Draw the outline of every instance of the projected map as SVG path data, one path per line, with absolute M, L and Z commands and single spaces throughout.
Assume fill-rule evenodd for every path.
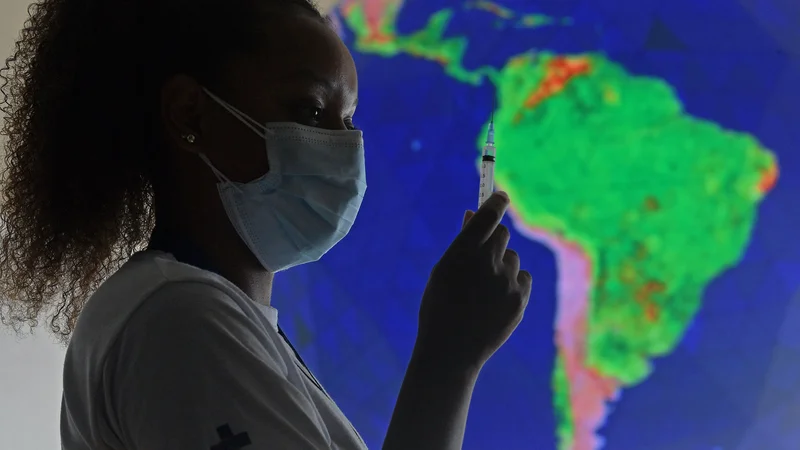
M 274 297 L 285 328 L 371 447 L 379 448 L 414 340 L 419 299 L 430 269 L 457 231 L 464 209 L 474 208 L 477 197 L 477 155 L 485 137 L 490 114 L 494 113 L 498 154 L 496 182 L 514 200 L 508 223 L 515 232 L 512 243 L 535 278 L 532 303 L 524 324 L 483 372 L 471 412 L 465 449 L 654 450 L 796 449 L 800 443 L 797 391 L 800 374 L 800 312 L 794 298 L 800 283 L 800 246 L 792 238 L 800 213 L 791 193 L 796 167 L 789 155 L 800 140 L 783 119 L 799 112 L 800 92 L 784 71 L 800 76 L 800 66 L 763 27 L 769 15 L 722 2 L 542 2 L 455 2 L 408 0 L 342 0 L 331 16 L 359 65 L 361 100 L 356 122 L 366 133 L 369 192 L 352 234 L 319 263 L 291 271 L 278 279 Z

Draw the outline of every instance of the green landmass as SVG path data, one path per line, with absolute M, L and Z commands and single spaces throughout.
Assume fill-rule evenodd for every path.
M 518 217 L 527 225 L 578 244 L 592 263 L 585 364 L 604 377 L 616 380 L 624 387 L 640 383 L 651 373 L 651 359 L 669 353 L 680 340 L 698 310 L 706 284 L 740 259 L 747 245 L 764 189 L 759 187 L 767 174 L 776 174 L 775 157 L 750 135 L 725 130 L 713 123 L 686 115 L 674 90 L 663 80 L 632 75 L 600 54 L 556 55 L 546 51 L 513 56 L 503 68 L 483 67 L 469 71 L 461 64 L 468 45 L 467 37 L 443 37 L 453 11 L 445 9 L 434 14 L 422 30 L 398 37 L 394 24 L 399 8 L 389 10 L 379 30 L 370 29 L 360 8 L 354 6 L 344 18 L 356 35 L 356 50 L 391 57 L 402 53 L 437 62 L 455 80 L 477 86 L 487 78 L 496 86 L 498 107 L 494 114 L 497 146 L 496 181 L 513 199 Z M 557 410 L 559 447 L 568 450 L 573 430 L 569 401 L 569 382 L 560 359 L 556 361 L 553 378 L 554 406 Z M 586 65 L 587 70 L 570 77 L 564 62 Z M 476 147 L 481 148 L 488 124 L 476 133 Z
M 346 24 L 355 34 L 355 49 L 360 52 L 390 57 L 404 54 L 438 63 L 443 67 L 445 73 L 457 81 L 475 86 L 480 84 L 488 68 L 471 71 L 464 68 L 462 64 L 468 42 L 467 37 L 444 38 L 444 33 L 453 14 L 452 10 L 443 10 L 433 14 L 424 28 L 414 33 L 403 36 L 397 34 L 395 26 L 396 17 L 399 10 L 396 3 L 392 3 L 384 16 L 384 20 L 376 27 L 372 27 L 367 22 L 363 8 L 359 5 L 352 7 L 344 17 Z
M 567 450 L 571 449 L 574 432 L 572 411 L 570 406 L 569 391 L 569 381 L 567 376 L 563 359 L 557 357 L 554 365 L 554 369 L 552 378 L 553 386 L 557 387 L 553 392 L 553 403 L 555 415 L 556 427 L 556 436 L 559 450 Z
M 754 225 L 757 204 L 764 195 L 757 187 L 765 174 L 775 167 L 774 157 L 749 135 L 724 130 L 718 125 L 686 115 L 672 88 L 660 79 L 630 76 L 623 68 L 599 55 L 580 55 L 589 63 L 590 73 L 572 78 L 561 91 L 528 110 L 520 102 L 539 88 L 549 63 L 562 56 L 541 53 L 514 58 L 496 77 L 499 109 L 494 113 L 498 156 L 495 175 L 498 183 L 515 199 L 515 208 L 524 223 L 579 244 L 594 264 L 594 290 L 590 305 L 588 364 L 627 385 L 639 382 L 649 374 L 648 358 L 665 354 L 675 346 L 699 307 L 701 294 L 710 280 L 740 259 Z M 483 131 L 475 140 L 481 146 Z
M 580 55 L 589 63 L 590 73 L 572 78 L 560 91 L 527 110 L 520 102 L 541 87 L 549 64 L 563 56 L 541 53 L 513 58 L 493 79 L 497 87 L 499 109 L 495 113 L 495 132 L 497 147 L 496 182 L 515 199 L 515 209 L 524 223 L 578 244 L 593 263 L 585 364 L 603 376 L 617 380 L 624 387 L 642 382 L 651 372 L 651 359 L 669 353 L 678 343 L 700 307 L 704 290 L 710 281 L 740 260 L 749 240 L 763 192 L 758 187 L 766 175 L 775 171 L 775 158 L 751 136 L 725 130 L 713 123 L 686 115 L 673 89 L 660 79 L 633 76 L 601 55 Z M 568 406 L 569 380 L 557 371 L 553 378 L 556 408 Z M 560 449 L 570 448 L 564 437 L 573 435 L 568 412 L 559 412 Z M 480 148 L 485 129 L 475 139 Z

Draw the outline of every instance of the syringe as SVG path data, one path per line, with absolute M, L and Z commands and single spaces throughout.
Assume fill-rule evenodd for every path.
M 488 129 L 487 139 L 482 151 L 482 156 L 480 170 L 480 176 L 479 207 L 491 196 L 494 190 L 494 167 L 496 150 L 494 143 L 494 135 L 493 112 Z

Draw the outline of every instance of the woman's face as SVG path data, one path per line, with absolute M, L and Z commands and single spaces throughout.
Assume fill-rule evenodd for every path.
M 353 119 L 358 99 L 358 80 L 354 62 L 348 49 L 328 25 L 309 15 L 297 15 L 266 25 L 264 44 L 258 54 L 238 57 L 224 68 L 220 87 L 212 92 L 260 123 L 275 122 L 292 122 L 332 130 L 354 129 Z M 190 153 L 204 153 L 222 173 L 234 181 L 247 182 L 264 175 L 268 170 L 267 157 L 264 139 L 247 127 L 203 93 L 202 88 L 191 80 L 179 77 L 165 87 L 165 117 L 170 138 L 174 144 Z M 183 137 L 188 133 L 195 134 L 195 143 L 188 143 Z M 201 160 L 194 155 L 194 166 L 201 167 Z M 214 177 L 206 167 L 202 166 L 209 176 Z
M 309 15 L 295 15 L 265 24 L 264 43 L 259 52 L 237 58 L 218 70 L 222 73 L 218 86 L 200 86 L 192 77 L 176 76 L 165 84 L 162 90 L 162 118 L 168 141 L 168 164 L 165 176 L 156 190 L 157 221 L 176 230 L 185 237 L 205 247 L 205 252 L 227 258 L 248 258 L 255 268 L 258 264 L 235 233 L 221 204 L 217 186 L 219 180 L 198 155 L 203 154 L 228 178 L 237 182 L 249 182 L 262 176 L 269 171 L 265 140 L 209 97 L 202 89 L 208 87 L 217 96 L 260 123 L 275 122 L 293 122 L 330 130 L 345 130 L 352 127 L 358 96 L 357 72 L 352 57 L 344 44 L 328 25 Z M 189 134 L 196 136 L 192 143 L 183 137 Z

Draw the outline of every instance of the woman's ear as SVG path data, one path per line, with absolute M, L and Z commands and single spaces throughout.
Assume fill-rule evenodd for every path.
M 202 117 L 207 106 L 207 98 L 200 84 L 191 77 L 184 75 L 175 75 L 167 80 L 161 88 L 161 118 L 167 139 L 177 148 L 193 153 L 202 153 L 202 132 L 201 127 Z

